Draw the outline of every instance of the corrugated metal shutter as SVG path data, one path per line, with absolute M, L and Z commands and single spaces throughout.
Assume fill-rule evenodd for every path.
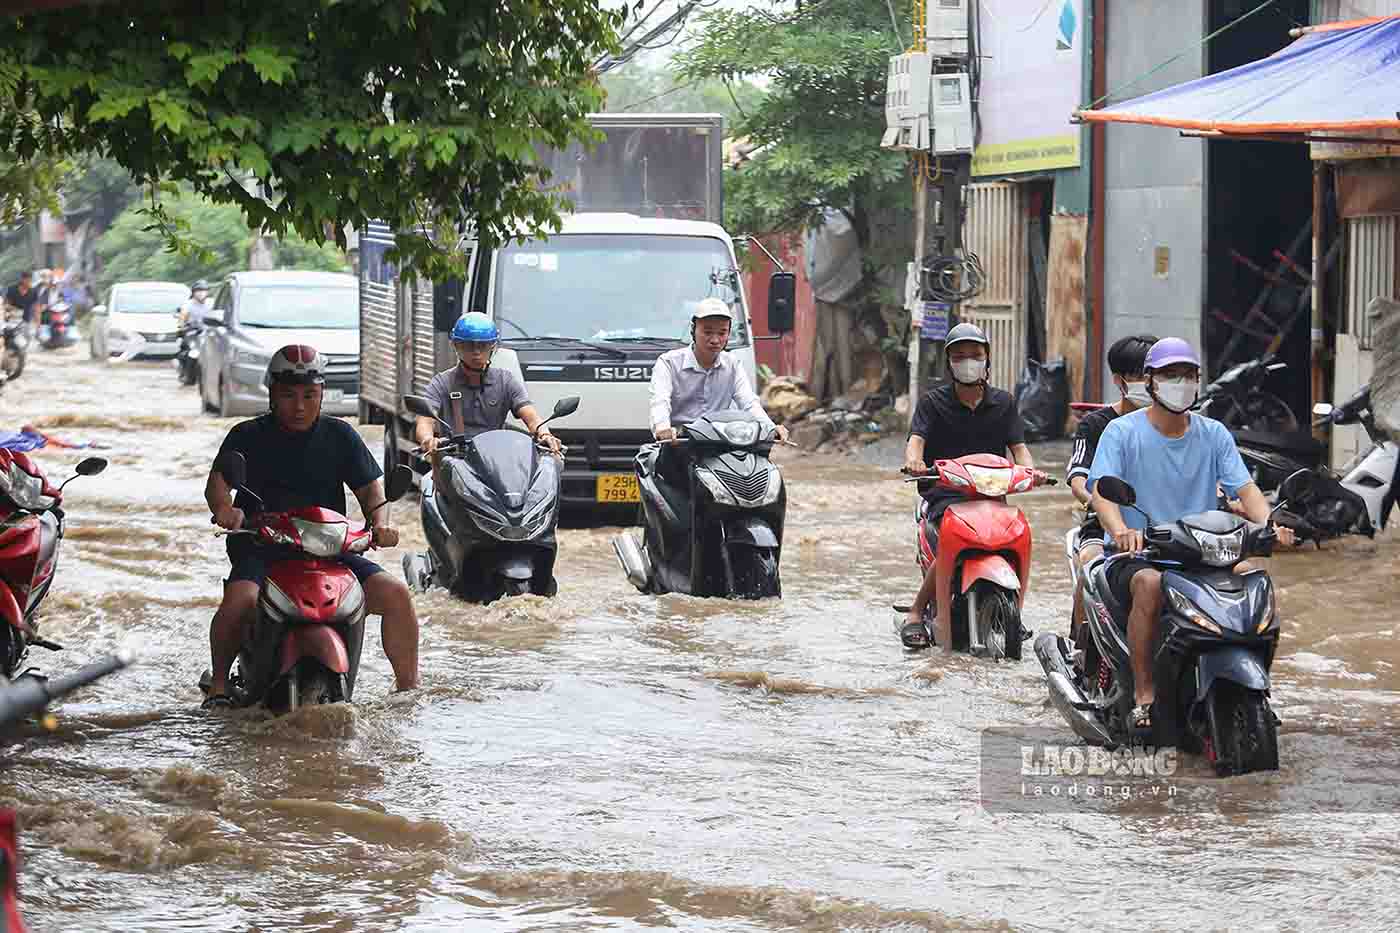
M 1371 350 L 1372 321 L 1366 315 L 1367 304 L 1375 297 L 1394 298 L 1396 291 L 1396 218 L 1392 216 L 1356 218 L 1348 221 L 1346 314 L 1347 332 L 1355 336 L 1361 350 Z
M 414 281 L 412 299 L 412 325 L 414 334 L 413 347 L 413 392 L 420 393 L 424 390 L 437 372 L 434 332 L 434 315 L 432 283 L 426 279 L 419 278 Z
M 397 313 L 392 269 L 376 260 L 394 241 L 392 233 L 385 224 L 370 223 L 361 240 L 360 291 L 361 324 L 360 329 L 360 346 L 361 393 L 366 399 L 390 411 L 396 410 L 398 405 L 397 373 L 398 341 Z
M 991 384 L 1011 391 L 1015 385 L 1025 361 L 1025 315 L 1027 264 L 1025 187 L 1019 184 L 999 182 L 970 184 L 966 190 L 967 211 L 964 236 L 967 248 L 979 257 L 986 276 L 986 284 L 982 293 L 963 304 L 959 311 L 959 319 L 976 324 L 986 332 L 992 343 L 992 361 Z

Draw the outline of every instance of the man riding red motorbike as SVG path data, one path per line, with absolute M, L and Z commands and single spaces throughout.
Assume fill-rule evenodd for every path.
M 990 360 L 990 341 L 978 326 L 965 322 L 950 329 L 944 346 L 953 382 L 937 385 L 918 401 L 906 448 L 904 472 L 923 477 L 941 460 L 952 460 L 974 454 L 1009 455 L 1017 466 L 1031 469 L 1035 465 L 1024 441 L 1024 427 L 1011 394 L 987 384 Z M 924 619 L 925 610 L 938 588 L 937 560 L 926 564 L 924 579 L 899 634 L 906 647 L 921 648 L 930 644 L 930 633 Z M 938 530 L 946 508 L 965 497 L 942 482 L 924 489 L 918 518 L 931 554 L 937 551 Z M 940 599 L 936 605 L 937 621 L 933 638 L 946 652 L 952 650 L 951 599 Z M 1008 482 L 1008 490 L 1021 480 L 1015 477 Z
M 267 368 L 270 412 L 236 425 L 226 436 L 207 481 L 205 495 L 215 523 L 232 532 L 244 528 L 246 489 L 266 512 L 285 512 L 310 506 L 344 515 L 346 508 L 344 486 L 350 486 L 372 526 L 372 544 L 392 548 L 399 540 L 380 507 L 386 498 L 379 465 L 349 422 L 320 415 L 325 371 L 320 354 L 312 347 L 292 345 L 277 350 Z M 258 616 L 259 594 L 268 571 L 267 554 L 248 536 L 229 536 L 227 548 L 232 567 L 220 606 L 211 623 L 212 672 L 207 685 L 206 709 L 234 706 L 228 690 L 229 669 Z M 418 624 L 408 588 L 373 562 L 355 553 L 340 553 L 333 558 L 348 566 L 363 588 L 365 613 L 381 615 L 383 647 L 394 671 L 399 691 L 418 686 Z M 247 462 L 237 501 L 222 470 L 236 452 Z

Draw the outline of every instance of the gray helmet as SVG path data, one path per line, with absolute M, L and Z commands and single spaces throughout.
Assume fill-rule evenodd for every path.
M 209 289 L 207 282 L 203 279 L 199 279 L 193 284 L 191 288 L 192 291 L 197 291 L 201 290 L 208 291 Z
M 971 323 L 964 322 L 958 324 L 949 331 L 945 339 L 945 353 L 955 344 L 962 342 L 974 342 L 983 345 L 990 356 L 991 344 L 984 332 L 977 326 Z

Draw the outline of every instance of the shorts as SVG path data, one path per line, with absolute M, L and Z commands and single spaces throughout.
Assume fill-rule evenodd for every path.
M 1143 570 L 1154 568 L 1149 561 L 1134 557 L 1114 559 L 1107 567 L 1108 582 L 1113 597 L 1125 610 L 1132 606 L 1131 583 L 1136 574 Z
M 1090 513 L 1080 526 L 1078 547 L 1082 549 L 1087 544 L 1097 544 L 1103 548 L 1105 531 L 1096 515 Z
M 227 549 L 232 567 L 225 582 L 249 581 L 261 586 L 267 574 L 267 565 L 277 559 L 275 553 L 252 545 L 248 541 L 229 540 Z M 356 554 L 348 554 L 335 558 L 347 566 L 361 583 L 375 574 L 383 572 L 383 568 L 375 562 Z

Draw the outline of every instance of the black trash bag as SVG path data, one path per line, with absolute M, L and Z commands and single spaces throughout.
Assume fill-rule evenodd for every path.
M 1046 363 L 1028 360 L 1021 379 L 1016 388 L 1017 407 L 1025 428 L 1025 436 L 1028 443 L 1062 438 L 1068 416 L 1070 395 L 1069 391 L 1067 362 L 1061 357 Z

